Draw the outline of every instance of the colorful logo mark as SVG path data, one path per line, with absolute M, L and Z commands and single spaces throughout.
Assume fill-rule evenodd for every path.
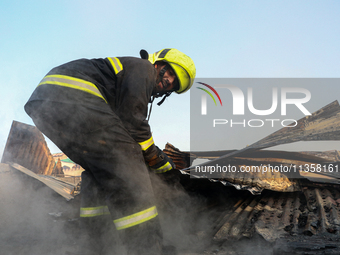
M 216 90 L 211 86 L 207 84 L 200 82 L 196 82 L 207 87 L 212 91 L 214 92 L 214 93 L 217 97 L 218 98 L 221 105 L 222 107 L 222 102 L 220 97 Z M 197 87 L 197 88 L 202 90 L 206 92 L 206 93 L 210 95 L 210 96 L 213 100 L 216 106 L 217 106 L 216 100 L 215 99 L 211 92 L 210 92 L 206 89 L 199 87 Z

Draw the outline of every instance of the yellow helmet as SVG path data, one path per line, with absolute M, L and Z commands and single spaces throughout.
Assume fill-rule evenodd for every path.
M 179 89 L 174 92 L 180 94 L 188 91 L 191 87 L 194 81 L 196 74 L 196 70 L 195 65 L 192 59 L 188 56 L 181 52 L 176 49 L 169 48 L 167 49 L 163 49 L 153 54 L 149 54 L 148 59 L 153 65 L 157 61 L 163 61 L 168 63 L 172 68 L 176 74 L 179 82 Z

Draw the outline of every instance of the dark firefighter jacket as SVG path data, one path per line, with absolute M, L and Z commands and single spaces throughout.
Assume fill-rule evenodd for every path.
M 131 57 L 120 57 L 118 58 L 92 59 L 81 59 L 69 62 L 54 68 L 46 75 L 32 95 L 29 101 L 38 100 L 54 100 L 49 98 L 49 94 L 58 93 L 58 91 L 66 87 L 75 88 L 70 90 L 69 96 L 62 98 L 58 98 L 58 102 L 70 103 L 70 100 L 78 100 L 77 104 L 82 104 L 80 97 L 72 97 L 72 93 L 77 93 L 81 90 L 86 93 L 90 93 L 97 97 L 101 97 L 121 119 L 123 124 L 135 141 L 141 145 L 145 159 L 148 160 L 156 154 L 158 150 L 154 144 L 147 118 L 148 104 L 152 95 L 153 89 L 156 83 L 156 70 L 152 64 L 147 60 Z M 48 92 L 42 88 L 44 84 L 51 84 L 60 86 L 51 86 Z

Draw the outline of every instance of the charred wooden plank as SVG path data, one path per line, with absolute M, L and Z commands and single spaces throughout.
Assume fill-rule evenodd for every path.
M 192 162 L 196 157 L 196 156 L 191 153 L 187 152 L 183 152 L 171 144 L 169 143 L 167 143 L 163 152 L 168 155 L 167 156 L 171 158 L 175 164 L 177 169 L 183 169 L 188 167 L 191 166 Z

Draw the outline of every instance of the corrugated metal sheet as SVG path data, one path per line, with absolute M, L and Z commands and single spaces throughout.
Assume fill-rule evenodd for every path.
M 256 148 L 266 148 L 282 144 L 290 143 L 300 141 L 317 141 L 324 140 L 322 141 L 333 140 L 340 140 L 340 107 L 338 101 L 335 101 L 322 108 L 315 112 L 311 116 L 307 116 L 297 121 L 297 125 L 293 127 L 285 127 L 261 140 L 249 146 L 249 149 Z
M 220 219 L 216 223 L 214 238 L 215 241 L 238 240 L 243 237 L 252 237 L 255 232 L 260 235 L 269 242 L 273 242 L 279 239 L 299 235 L 306 236 L 323 235 L 327 234 L 336 238 L 340 238 L 340 223 L 339 219 L 340 207 L 340 193 L 338 188 L 327 188 L 323 187 L 319 188 L 305 187 L 303 192 L 285 193 L 267 192 L 259 196 L 247 196 L 242 198 L 228 211 L 222 214 Z
M 52 177 L 42 175 L 38 175 L 26 168 L 16 163 L 9 163 L 9 164 L 12 168 L 12 169 L 20 172 L 37 180 L 41 182 L 62 196 L 68 201 L 74 198 L 74 192 L 77 185 L 76 184 L 68 183 L 59 180 Z
M 297 121 L 297 125 L 294 127 L 286 127 L 279 130 L 255 143 L 248 146 L 240 150 L 234 150 L 216 159 L 211 160 L 210 162 L 201 164 L 202 165 L 217 164 L 226 159 L 227 158 L 244 156 L 244 154 L 262 149 L 284 144 L 300 141 L 340 140 L 340 107 L 338 101 L 335 101 L 315 112 L 311 116 L 307 116 Z M 183 170 L 188 170 L 193 169 L 193 167 L 192 167 Z
M 296 178 L 306 178 L 312 181 L 317 182 L 333 183 L 340 184 L 340 171 L 334 171 L 340 169 L 340 155 L 338 151 L 309 153 L 303 152 L 264 151 L 260 149 L 277 145 L 299 141 L 326 140 L 340 140 L 340 107 L 338 102 L 335 101 L 330 104 L 317 111 L 310 116 L 300 119 L 295 127 L 285 127 L 261 140 L 241 150 L 234 150 L 210 152 L 182 152 L 170 144 L 167 144 L 164 151 L 175 163 L 178 169 L 188 172 L 193 176 L 195 175 L 211 179 L 219 179 L 241 188 L 247 188 L 253 192 L 260 192 L 265 189 L 283 192 L 288 192 L 299 191 L 300 187 Z M 223 166 L 232 166 L 234 171 L 214 172 L 209 172 L 209 168 L 215 168 L 216 165 Z M 211 159 L 198 165 L 205 171 L 196 171 L 196 166 L 191 165 L 193 160 L 199 158 Z M 311 166 L 315 168 L 315 164 L 322 164 L 322 171 L 313 172 L 308 170 Z M 242 171 L 242 168 L 247 169 L 251 171 Z M 277 170 L 284 168 L 284 171 Z M 272 171 L 276 166 L 276 171 Z

